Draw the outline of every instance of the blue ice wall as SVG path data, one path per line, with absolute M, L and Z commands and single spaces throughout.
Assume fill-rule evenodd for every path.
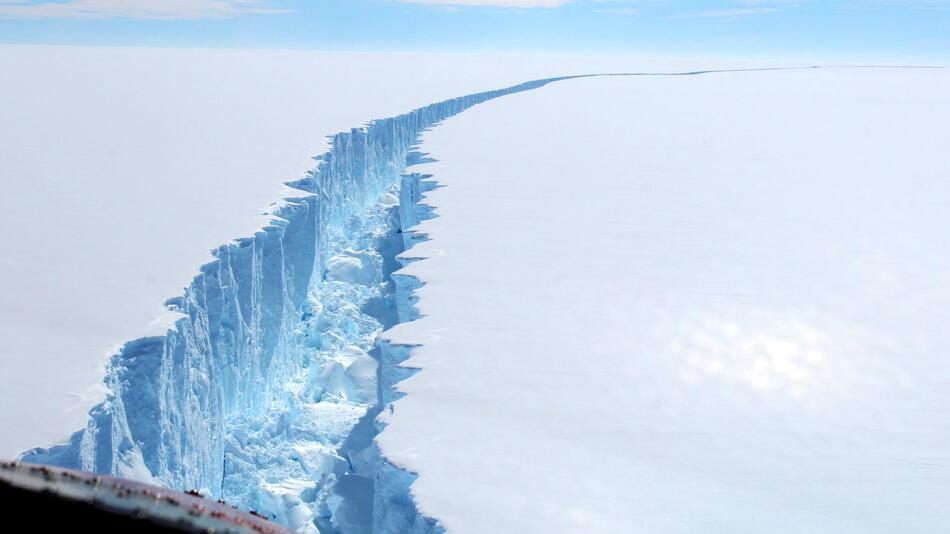
M 317 158 L 318 165 L 303 179 L 287 184 L 301 191 L 298 197 L 285 199 L 269 226 L 254 235 L 219 247 L 180 297 L 166 303 L 184 315 L 164 336 L 131 340 L 110 362 L 105 380 L 111 394 L 90 412 L 88 424 L 62 446 L 26 452 L 24 460 L 151 482 L 180 490 L 198 489 L 209 496 L 258 511 L 302 532 L 439 530 L 434 522 L 416 515 L 407 490 L 414 478 L 380 458 L 372 439 L 380 431 L 373 418 L 395 397 L 393 385 L 411 372 L 399 367 L 411 348 L 380 345 L 377 334 L 396 323 L 413 319 L 412 294 L 416 281 L 392 274 L 400 265 L 395 258 L 417 239 L 408 229 L 430 214 L 418 203 L 426 186 L 420 175 L 401 173 L 418 155 L 411 151 L 424 130 L 476 104 L 508 94 L 533 89 L 564 78 L 552 78 L 446 100 L 332 136 L 330 150 Z

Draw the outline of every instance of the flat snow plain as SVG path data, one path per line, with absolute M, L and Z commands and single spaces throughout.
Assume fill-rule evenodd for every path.
M 124 342 L 164 332 L 173 316 L 161 306 L 167 298 L 178 296 L 217 245 L 250 235 L 267 222 L 266 213 L 276 199 L 301 193 L 280 188 L 282 182 L 300 178 L 316 164 L 309 158 L 326 150 L 325 137 L 375 119 L 397 115 L 436 101 L 544 77 L 583 72 L 698 68 L 710 62 L 501 56 L 409 55 L 268 51 L 0 46 L 0 226 L 6 233 L 5 251 L 0 257 L 0 429 L 0 458 L 10 458 L 29 448 L 59 442 L 86 425 L 87 411 L 102 398 L 104 365 Z
M 422 370 L 399 386 L 408 395 L 397 402 L 379 439 L 384 453 L 397 464 L 421 475 L 412 489 L 422 512 L 443 522 L 450 532 L 937 532 L 950 524 L 950 416 L 949 241 L 950 161 L 946 156 L 946 125 L 950 123 L 950 73 L 944 70 L 849 69 L 727 73 L 680 77 L 609 77 L 568 81 L 480 105 L 426 134 L 423 149 L 440 161 L 417 166 L 444 186 L 426 195 L 440 215 L 417 228 L 432 238 L 405 255 L 424 258 L 403 270 L 427 284 L 417 292 L 423 318 L 386 333 L 395 343 L 420 344 L 406 365 Z

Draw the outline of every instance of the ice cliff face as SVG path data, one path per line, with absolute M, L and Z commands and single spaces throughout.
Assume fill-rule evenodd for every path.
M 388 346 L 376 340 L 380 332 L 396 323 L 414 319 L 412 292 L 419 282 L 392 274 L 401 266 L 397 256 L 420 238 L 407 230 L 430 214 L 418 201 L 428 185 L 420 175 L 402 173 L 420 155 L 412 150 L 422 131 L 474 105 L 499 96 L 537 88 L 562 78 L 552 78 L 447 100 L 334 136 L 330 149 L 306 178 L 288 184 L 302 191 L 298 197 L 285 199 L 269 226 L 252 236 L 219 247 L 182 295 L 166 303 L 184 315 L 164 336 L 129 341 L 110 363 L 105 381 L 111 394 L 90 413 L 88 424 L 64 445 L 25 453 L 25 460 L 160 484 L 179 490 L 198 489 L 208 495 L 259 512 L 302 532 L 423 532 L 440 530 L 436 523 L 416 514 L 408 489 L 414 477 L 381 458 L 372 441 L 379 429 L 374 417 L 398 396 L 393 385 L 412 372 L 398 365 L 408 357 L 410 347 Z

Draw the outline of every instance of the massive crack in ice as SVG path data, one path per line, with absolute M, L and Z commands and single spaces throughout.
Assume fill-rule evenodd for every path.
M 111 394 L 90 412 L 89 423 L 63 446 L 29 451 L 23 459 L 150 482 L 182 490 L 193 489 L 264 514 L 299 531 L 392 531 L 398 523 L 393 516 L 431 526 L 433 522 L 416 519 L 407 492 L 407 475 L 386 464 L 374 447 L 375 416 L 394 396 L 392 385 L 408 372 L 397 367 L 408 349 L 377 346 L 378 333 L 399 321 L 411 319 L 411 285 L 397 283 L 391 274 L 401 266 L 396 258 L 415 238 L 406 230 L 427 214 L 417 203 L 421 193 L 420 176 L 400 174 L 418 156 L 411 151 L 424 130 L 478 103 L 511 93 L 534 89 L 563 78 L 551 78 L 447 100 L 333 136 L 330 149 L 306 178 L 287 184 L 302 191 L 299 197 L 286 199 L 275 212 L 272 223 L 254 235 L 219 247 L 182 295 L 166 303 L 184 315 L 164 336 L 139 339 L 126 344 L 110 363 L 105 380 Z M 372 512 L 375 505 L 401 507 L 385 515 Z
M 401 367 L 413 347 L 388 345 L 377 339 L 384 328 L 416 318 L 412 293 L 420 281 L 393 273 L 402 265 L 397 257 L 419 239 L 408 229 L 431 214 L 419 202 L 425 189 L 434 186 L 417 174 L 402 173 L 422 156 L 412 150 L 424 130 L 480 102 L 582 75 L 531 81 L 507 88 L 450 99 L 333 136 L 330 149 L 306 178 L 288 184 L 302 193 L 281 203 L 270 225 L 252 236 L 219 247 L 182 295 L 167 302 L 184 316 L 163 336 L 132 340 L 111 360 L 105 380 L 111 394 L 90 412 L 88 424 L 63 445 L 24 453 L 25 460 L 155 483 L 180 490 L 197 489 L 208 495 L 266 515 L 301 532 L 429 532 L 442 530 L 434 520 L 418 516 L 408 490 L 415 477 L 382 459 L 372 440 L 381 429 L 375 417 L 399 396 L 394 385 L 414 371 Z M 684 76 L 730 71 L 696 71 L 680 73 L 629 73 L 613 75 Z

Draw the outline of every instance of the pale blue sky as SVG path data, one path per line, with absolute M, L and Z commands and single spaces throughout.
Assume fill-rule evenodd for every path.
M 223 47 L 385 51 L 547 52 L 552 53 L 718 56 L 900 61 L 946 61 L 950 56 L 950 0 L 506 0 L 0 0 L 0 43 Z

